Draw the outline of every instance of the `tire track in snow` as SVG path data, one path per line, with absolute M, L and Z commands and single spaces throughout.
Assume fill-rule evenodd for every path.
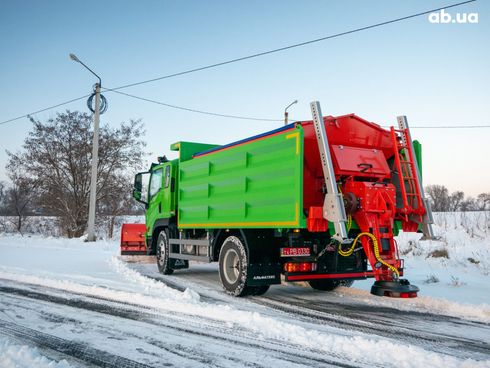
M 206 327 L 202 327 L 202 321 L 197 321 L 196 325 L 200 325 L 200 329 L 189 326 L 179 326 L 169 323 L 164 323 L 161 319 L 155 320 L 159 315 L 155 313 L 150 313 L 150 309 L 140 305 L 125 303 L 120 303 L 116 301 L 99 297 L 94 298 L 97 302 L 83 300 L 79 297 L 92 299 L 90 295 L 63 291 L 64 296 L 62 297 L 37 291 L 8 286 L 0 286 L 0 292 L 9 295 L 15 295 L 22 298 L 27 298 L 37 301 L 52 303 L 122 318 L 132 320 L 166 328 L 186 334 L 217 340 L 222 343 L 229 343 L 256 351 L 261 349 L 266 354 L 277 353 L 278 359 L 302 366 L 332 366 L 350 368 L 362 366 L 374 366 L 370 363 L 357 362 L 353 365 L 345 362 L 345 357 L 332 353 L 331 359 L 324 358 L 325 352 L 293 345 L 279 340 L 262 340 L 243 330 L 232 330 L 223 323 Z M 203 363 L 200 354 L 190 353 L 185 358 Z M 165 343 L 164 348 L 170 352 L 182 353 Z M 133 310 L 125 307 L 147 308 L 148 312 Z M 172 312 L 173 316 L 165 315 L 166 320 L 176 317 L 178 313 Z M 40 289 L 37 285 L 27 285 Z M 193 317 L 193 319 L 204 320 L 202 317 L 198 318 Z M 243 361 L 244 366 L 251 362 Z M 70 295 L 76 298 L 66 298 Z M 124 304 L 124 308 L 117 304 Z M 105 303 L 100 303 L 101 299 Z M 212 321 L 215 323 L 220 321 Z
M 320 304 L 310 301 L 290 302 L 292 301 L 271 297 L 253 297 L 252 300 L 257 303 L 286 313 L 306 317 L 305 320 L 315 320 L 327 325 L 345 329 L 353 330 L 399 340 L 424 347 L 432 351 L 445 353 L 457 357 L 474 358 L 474 353 L 480 354 L 487 360 L 490 356 L 490 345 L 486 342 L 447 334 L 424 331 L 404 323 L 398 323 L 400 315 L 409 314 L 424 320 L 424 322 L 435 323 L 439 322 L 459 324 L 471 327 L 473 322 L 462 321 L 452 317 L 424 314 L 417 312 L 406 312 L 384 307 L 377 309 L 378 314 L 369 313 L 361 306 L 328 302 Z M 358 313 L 353 313 L 354 309 Z
M 0 319 L 0 329 L 2 334 L 18 340 L 26 341 L 41 348 L 52 350 L 63 355 L 76 358 L 86 363 L 100 367 L 109 368 L 151 368 L 151 366 L 128 359 L 120 356 L 114 355 L 102 350 L 91 347 L 89 345 L 67 340 L 17 324 Z
M 483 322 L 469 321 L 453 317 L 416 311 L 405 311 L 383 306 L 358 305 L 351 303 L 338 303 L 331 301 L 325 301 L 319 302 L 311 300 L 298 298 L 293 296 L 283 297 L 269 293 L 265 296 L 257 297 L 250 297 L 243 299 L 287 314 L 306 322 L 312 322 L 334 327 L 345 330 L 358 331 L 370 335 L 375 335 L 418 346 L 428 350 L 453 356 L 459 358 L 474 358 L 477 353 L 481 359 L 490 359 L 490 345 L 484 341 L 438 332 L 424 330 L 420 324 L 432 325 L 437 322 L 471 328 L 489 328 L 489 325 Z M 161 282 L 170 287 L 183 292 L 186 288 L 177 281 L 147 272 L 143 269 L 132 269 L 151 279 Z M 224 301 L 206 294 L 206 289 L 201 288 L 199 293 L 203 300 L 218 303 Z M 199 286 L 199 279 L 195 284 Z M 187 277 L 186 282 L 190 281 Z

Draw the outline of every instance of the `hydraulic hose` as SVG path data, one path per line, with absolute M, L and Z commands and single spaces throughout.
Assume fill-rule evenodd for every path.
M 341 256 L 346 257 L 352 255 L 355 249 L 356 245 L 358 241 L 362 236 L 366 236 L 370 238 L 373 242 L 374 254 L 377 261 L 389 269 L 399 278 L 399 272 L 396 267 L 386 262 L 381 258 L 380 254 L 378 241 L 374 235 L 368 232 L 363 232 L 357 235 L 349 249 L 344 251 L 340 243 L 339 247 L 338 252 Z

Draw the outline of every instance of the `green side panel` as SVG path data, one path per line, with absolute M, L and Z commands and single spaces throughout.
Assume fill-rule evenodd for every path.
M 179 164 L 178 205 L 178 227 L 183 228 L 298 228 L 307 227 L 303 212 L 303 128 L 299 126 L 289 130 L 197 157 Z
M 420 178 L 421 180 L 423 175 L 422 172 L 422 146 L 420 142 L 416 140 L 414 140 L 413 143 L 414 152 L 416 157 L 420 175 L 422 177 Z
M 179 151 L 179 158 L 180 162 L 183 162 L 192 159 L 192 156 L 196 153 L 205 151 L 213 148 L 218 147 L 218 145 L 212 144 L 207 144 L 191 142 L 187 142 L 181 141 L 171 145 L 171 151 Z

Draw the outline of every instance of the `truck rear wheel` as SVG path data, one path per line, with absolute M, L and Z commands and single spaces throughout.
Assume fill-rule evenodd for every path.
M 248 258 L 245 247 L 240 239 L 235 236 L 229 236 L 224 242 L 220 252 L 219 261 L 219 273 L 222 285 L 227 293 L 233 296 L 242 296 L 249 295 L 252 289 L 246 286 L 248 263 Z
M 311 287 L 316 290 L 325 291 L 331 291 L 335 289 L 340 286 L 350 287 L 353 283 L 353 280 L 340 280 L 324 279 L 321 279 L 317 280 L 312 280 L 308 282 Z
M 169 255 L 169 243 L 168 239 L 167 230 L 163 230 L 159 232 L 157 240 L 156 252 L 157 260 L 157 264 L 159 272 L 165 275 L 170 275 L 175 271 L 170 268 Z

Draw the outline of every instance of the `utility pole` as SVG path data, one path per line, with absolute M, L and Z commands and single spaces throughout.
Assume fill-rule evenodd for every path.
M 81 61 L 74 54 L 70 54 L 70 58 L 82 65 L 99 79 L 99 82 L 95 84 L 94 93 L 89 99 L 89 107 L 94 115 L 94 126 L 93 145 L 91 169 L 90 195 L 89 202 L 88 222 L 87 229 L 87 237 L 86 241 L 91 242 L 96 241 L 95 232 L 96 199 L 97 181 L 98 155 L 99 133 L 99 128 L 101 109 L 101 78 Z M 95 94 L 95 108 L 92 110 L 90 103 L 92 98 Z
M 93 146 L 92 159 L 91 176 L 90 193 L 89 208 L 87 232 L 87 241 L 91 242 L 96 240 L 95 233 L 96 200 L 97 180 L 98 156 L 99 131 L 100 115 L 100 94 L 101 82 L 95 84 L 95 96 L 94 127 Z

